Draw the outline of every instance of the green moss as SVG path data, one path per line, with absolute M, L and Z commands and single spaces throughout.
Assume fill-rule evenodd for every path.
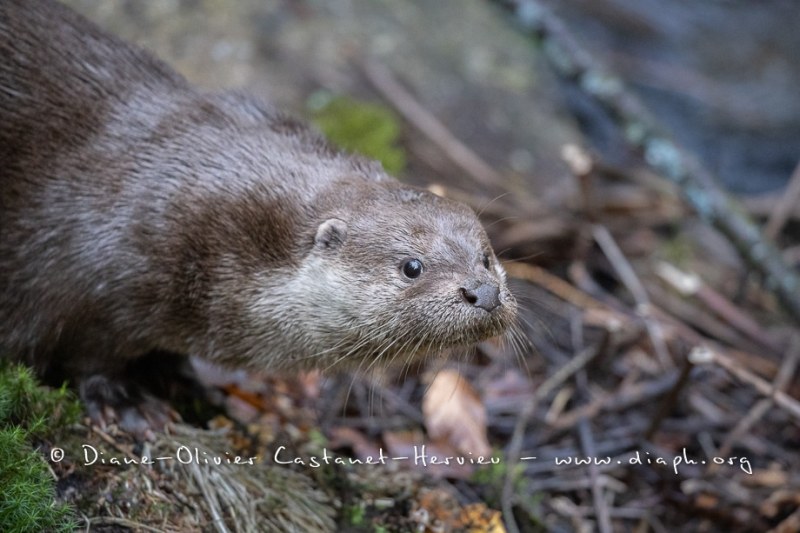
M 18 532 L 37 531 L 72 531 L 76 527 L 70 507 L 56 502 L 54 482 L 42 457 L 32 446 L 32 440 L 57 434 L 61 429 L 77 420 L 81 409 L 75 398 L 64 388 L 54 390 L 39 386 L 28 369 L 7 364 L 0 364 L 0 484 L 2 495 L 0 499 L 0 531 Z
M 14 365 L 2 364 L 0 368 L 0 428 L 18 426 L 32 437 L 41 437 L 46 434 L 53 435 L 57 431 L 77 421 L 82 410 L 80 404 L 74 396 L 65 386 L 55 389 L 40 386 L 28 368 Z
M 512 466 L 504 459 L 499 451 L 495 451 L 492 457 L 501 460 L 494 464 L 488 464 L 476 469 L 471 478 L 472 482 L 482 487 L 482 492 L 485 502 L 489 507 L 498 508 L 502 506 L 501 498 L 506 478 L 510 474 L 512 485 L 516 492 L 522 489 L 522 484 L 524 477 L 524 465 L 520 462 Z
M 344 509 L 344 514 L 346 518 L 350 525 L 355 526 L 360 526 L 364 525 L 366 514 L 366 506 L 364 502 L 360 502 L 359 504 L 350 506 Z
M 334 96 L 329 93 L 320 91 L 309 97 L 308 107 L 312 114 L 313 121 L 332 142 L 342 149 L 360 154 L 380 161 L 387 172 L 396 175 L 402 172 L 406 165 L 406 153 L 398 144 L 401 131 L 399 120 L 391 110 L 381 105 L 360 101 L 344 96 Z

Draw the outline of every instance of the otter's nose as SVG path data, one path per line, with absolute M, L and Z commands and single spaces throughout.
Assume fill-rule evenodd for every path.
M 500 305 L 499 294 L 499 287 L 495 285 L 481 282 L 473 282 L 461 288 L 461 293 L 464 300 L 471 305 L 475 306 L 490 312 Z

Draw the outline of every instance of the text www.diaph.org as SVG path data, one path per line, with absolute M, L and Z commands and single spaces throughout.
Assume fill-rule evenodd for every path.
M 752 474 L 752 465 L 747 457 L 713 457 L 705 459 L 696 459 L 689 456 L 687 451 L 684 447 L 681 454 L 670 458 L 653 456 L 648 452 L 641 453 L 637 451 L 627 458 L 615 458 L 608 456 L 602 457 L 580 456 L 566 456 L 553 458 L 555 465 L 564 467 L 594 465 L 601 466 L 626 464 L 631 465 L 654 465 L 671 466 L 676 475 L 682 467 L 689 466 L 718 465 L 738 466 L 745 473 Z M 533 457 L 522 457 L 522 462 L 537 459 Z
M 413 446 L 413 454 L 394 456 L 380 448 L 377 455 L 364 458 L 358 458 L 339 455 L 324 447 L 320 454 L 296 456 L 287 451 L 286 446 L 279 446 L 271 458 L 274 463 L 279 465 L 288 464 L 313 468 L 332 464 L 370 466 L 385 465 L 392 461 L 424 467 L 438 465 L 469 465 L 480 466 L 500 463 L 503 459 L 495 455 L 486 457 L 469 453 L 465 455 L 438 455 L 429 453 L 425 445 Z M 692 458 L 684 447 L 680 454 L 670 457 L 652 455 L 648 452 L 634 451 L 622 456 L 584 456 L 572 455 L 543 457 L 531 456 L 518 458 L 523 463 L 552 461 L 556 467 L 566 468 L 590 466 L 604 467 L 621 465 L 638 466 L 657 465 L 671 469 L 678 475 L 682 468 L 691 468 L 715 465 L 737 467 L 746 474 L 753 474 L 751 462 L 747 457 L 712 457 L 704 459 Z M 157 457 L 124 455 L 120 456 L 107 453 L 85 443 L 82 447 L 85 466 L 100 465 L 104 466 L 151 465 L 165 461 L 176 461 L 183 464 L 228 465 L 254 465 L 262 461 L 258 456 L 244 457 L 228 452 L 217 455 L 210 452 L 182 445 L 176 449 L 175 453 Z M 54 446 L 50 452 L 52 462 L 60 462 L 66 458 L 65 450 Z

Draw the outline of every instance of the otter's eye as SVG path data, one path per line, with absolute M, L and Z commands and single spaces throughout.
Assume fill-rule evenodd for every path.
M 489 255 L 485 253 L 484 253 L 482 257 L 482 263 L 483 265 L 487 270 L 490 266 L 490 262 Z
M 403 273 L 406 277 L 410 279 L 414 279 L 418 278 L 421 274 L 423 270 L 423 265 L 421 261 L 415 258 L 411 258 L 404 261 L 401 267 Z

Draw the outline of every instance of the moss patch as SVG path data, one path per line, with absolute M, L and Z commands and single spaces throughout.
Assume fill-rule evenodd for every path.
M 403 171 L 406 165 L 406 153 L 399 145 L 401 129 L 400 124 L 395 114 L 388 108 L 372 103 L 360 101 L 344 96 L 335 96 L 321 90 L 309 98 L 308 107 L 312 114 L 313 121 L 328 138 L 339 147 L 345 150 L 358 153 L 381 162 L 385 170 L 390 174 L 397 175 Z
M 34 448 L 32 442 L 53 434 L 77 420 L 81 409 L 75 398 L 65 389 L 54 390 L 39 386 L 27 368 L 0 363 L 0 485 L 3 495 L 0 499 L 0 531 L 24 532 L 29 531 L 73 531 L 76 526 L 70 507 L 56 502 L 54 482 L 42 457 Z

